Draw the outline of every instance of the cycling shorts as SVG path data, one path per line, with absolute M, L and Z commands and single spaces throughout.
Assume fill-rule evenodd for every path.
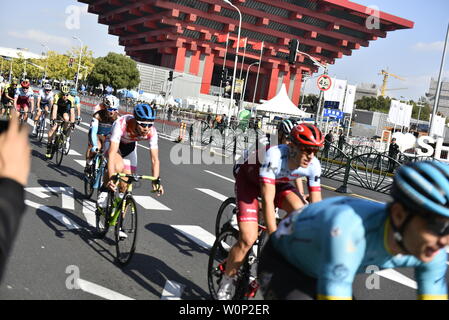
M 238 170 L 237 174 L 234 171 L 235 183 L 235 191 L 237 207 L 237 218 L 239 222 L 246 222 L 251 221 L 258 222 L 259 210 L 259 202 L 258 198 L 261 197 L 260 183 L 257 181 L 258 177 L 259 167 L 258 165 L 246 165 L 244 166 L 251 166 L 251 168 L 248 167 L 243 170 Z M 298 193 L 297 189 L 290 183 L 280 183 L 275 185 L 276 191 L 274 202 L 275 206 L 281 209 L 283 201 L 288 194 L 292 192 Z
M 40 109 L 43 110 L 46 108 L 44 107 L 49 107 L 50 103 L 48 101 L 44 102 L 41 101 L 40 104 Z
M 31 107 L 31 103 L 30 98 L 26 97 L 22 98 L 23 97 L 18 97 L 17 102 L 17 111 L 19 112 L 26 107 Z
M 270 239 L 263 249 L 259 258 L 258 269 L 258 279 L 262 294 L 265 300 L 315 300 L 317 295 L 317 286 L 318 280 L 303 273 L 290 263 L 279 253 L 274 248 Z
M 119 146 L 119 152 L 122 157 L 124 162 L 125 170 L 127 170 L 131 172 L 132 173 L 136 173 L 137 169 L 137 143 L 135 142 L 127 144 L 121 142 Z

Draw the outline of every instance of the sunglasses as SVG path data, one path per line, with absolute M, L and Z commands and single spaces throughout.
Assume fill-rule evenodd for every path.
M 445 220 L 433 218 L 425 217 L 424 219 L 426 220 L 427 224 L 427 230 L 436 235 L 441 237 L 449 235 L 449 220 Z
M 143 122 L 137 121 L 138 125 L 142 127 L 143 128 L 150 128 L 152 127 L 154 123 L 147 122 Z
M 111 112 L 115 112 L 119 110 L 116 108 L 108 108 L 107 111 Z
M 300 151 L 305 153 L 308 154 L 313 154 L 311 153 L 316 154 L 319 150 L 319 148 L 315 147 L 299 147 L 299 149 Z

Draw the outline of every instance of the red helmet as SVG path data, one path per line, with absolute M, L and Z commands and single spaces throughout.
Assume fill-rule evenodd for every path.
M 291 130 L 290 135 L 290 140 L 296 144 L 309 146 L 316 147 L 322 147 L 324 142 L 324 137 L 319 129 L 315 126 L 311 124 L 306 123 L 302 123 L 297 125 Z
M 29 88 L 30 86 L 30 82 L 26 80 L 24 81 L 22 81 L 21 84 L 22 88 Z

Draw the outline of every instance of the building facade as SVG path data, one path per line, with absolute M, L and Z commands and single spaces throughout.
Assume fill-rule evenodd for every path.
M 289 40 L 299 39 L 299 50 L 312 56 L 323 64 L 333 64 L 342 57 L 351 55 L 353 50 L 368 47 L 370 42 L 387 36 L 387 33 L 395 30 L 413 28 L 413 22 L 345 0 L 286 0 L 282 1 L 260 0 L 233 0 L 233 4 L 241 11 L 242 20 L 237 10 L 222 0 L 124 0 L 117 1 L 104 0 L 78 0 L 89 5 L 89 13 L 99 14 L 98 23 L 109 25 L 109 34 L 118 36 L 120 45 L 125 46 L 126 53 L 137 61 L 173 70 L 178 73 L 200 78 L 199 94 L 211 94 L 212 88 L 220 85 L 221 71 L 225 67 L 229 75 L 233 74 L 239 32 L 243 41 L 239 45 L 239 56 L 245 55 L 244 63 L 241 58 L 237 67 L 237 77 L 245 79 L 248 67 L 261 59 L 261 67 L 257 84 L 258 67 L 253 67 L 249 72 L 246 99 L 251 101 L 256 90 L 256 102 L 261 99 L 268 100 L 275 96 L 282 84 L 286 85 L 289 96 L 295 104 L 299 103 L 303 75 L 316 73 L 319 69 L 306 55 L 298 54 L 295 64 L 290 64 L 286 61 L 289 54 Z M 225 39 L 229 33 L 228 47 Z
M 441 92 L 437 109 L 437 112 L 441 112 L 445 117 L 449 117 L 449 82 L 447 79 L 442 81 L 441 86 Z M 431 106 L 432 110 L 435 104 L 435 101 L 437 89 L 437 83 L 438 81 L 432 78 L 431 81 L 429 91 L 426 95 Z

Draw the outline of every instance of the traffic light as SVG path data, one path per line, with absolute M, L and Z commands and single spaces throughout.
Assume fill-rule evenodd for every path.
M 169 76 L 168 81 L 172 82 L 173 80 L 173 71 L 169 71 Z
M 295 39 L 291 39 L 289 43 L 289 55 L 288 60 L 289 64 L 295 64 L 296 60 L 297 53 L 299 46 L 299 40 Z

